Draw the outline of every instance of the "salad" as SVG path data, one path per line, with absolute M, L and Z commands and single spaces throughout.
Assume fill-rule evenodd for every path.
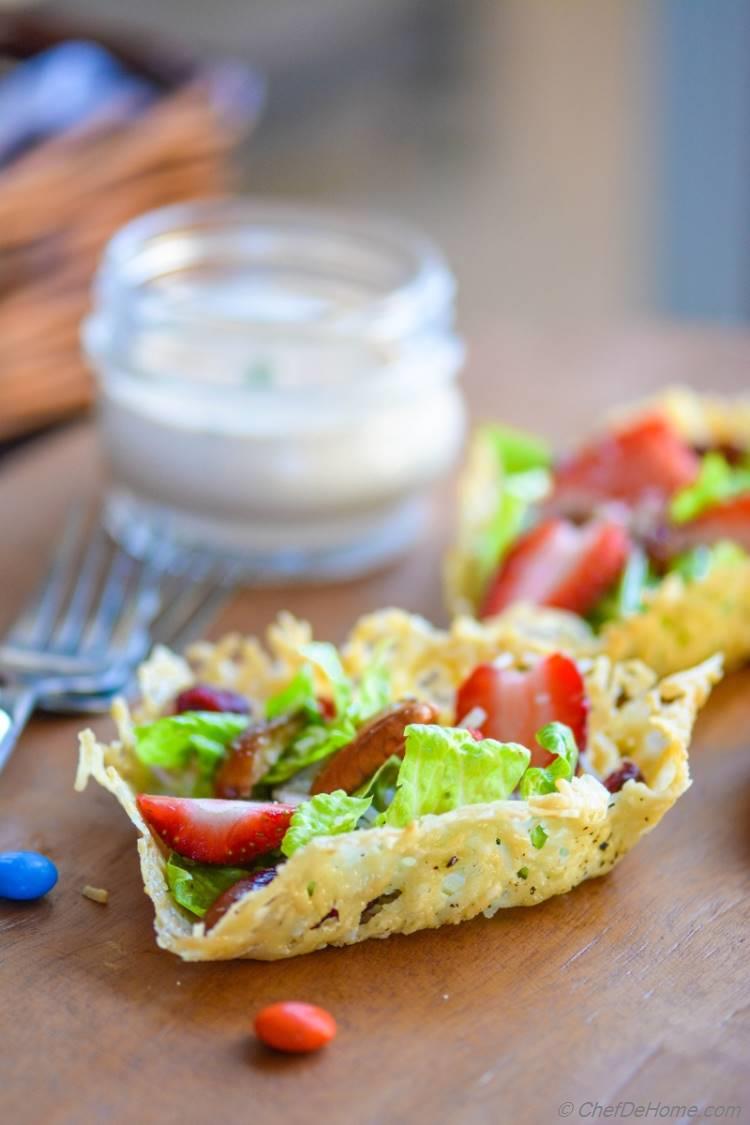
M 309 639 L 309 628 L 286 616 L 270 632 L 268 649 L 239 637 L 199 647 L 189 661 L 159 649 L 141 671 L 142 707 L 135 719 L 121 701 L 114 711 L 120 739 L 103 746 L 89 730 L 82 734 L 78 788 L 91 776 L 113 792 L 142 833 L 140 852 L 146 890 L 155 903 L 159 943 L 191 960 L 242 956 L 271 958 L 460 920 L 511 905 L 532 905 L 607 870 L 657 821 L 689 784 L 686 752 L 693 718 L 721 671 L 718 659 L 661 683 L 642 665 L 614 665 L 605 658 L 587 662 L 529 645 L 528 637 L 506 632 L 501 624 L 457 623 L 448 634 L 394 609 L 362 619 L 342 649 Z
M 582 649 L 605 651 L 618 660 L 638 656 L 660 672 L 676 671 L 722 650 L 730 664 L 750 658 L 750 423 L 746 406 L 703 399 L 688 391 L 674 391 L 619 418 L 579 449 L 558 458 L 539 438 L 499 425 L 485 425 L 476 432 L 462 486 L 459 540 L 447 563 L 448 594 L 452 609 L 488 618 L 528 604 L 576 615 L 582 621 L 577 636 Z

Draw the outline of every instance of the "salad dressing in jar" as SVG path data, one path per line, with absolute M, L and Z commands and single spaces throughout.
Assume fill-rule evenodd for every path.
M 453 463 L 463 440 L 465 417 L 456 379 L 464 354 L 453 328 L 454 281 L 440 254 L 426 240 L 399 225 L 341 216 L 337 213 L 235 200 L 182 205 L 147 214 L 124 227 L 109 244 L 97 277 L 92 311 L 84 327 L 85 348 L 98 377 L 101 439 L 113 476 L 106 509 L 110 529 L 131 548 L 146 527 L 180 547 L 200 547 L 238 561 L 247 577 L 331 578 L 361 572 L 399 555 L 419 533 L 428 489 Z

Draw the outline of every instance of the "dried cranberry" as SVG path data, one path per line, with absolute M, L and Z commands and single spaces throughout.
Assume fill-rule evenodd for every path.
M 339 914 L 337 908 L 333 907 L 312 929 L 314 930 L 321 927 L 327 922 L 331 920 L 338 920 Z
M 203 711 L 246 714 L 250 711 L 249 703 L 244 697 L 234 692 L 203 683 L 197 683 L 182 692 L 175 698 L 175 712 L 179 714 L 189 711 Z
M 276 877 L 277 871 L 276 867 L 259 869 L 233 884 L 216 899 L 206 913 L 203 920 L 207 931 L 211 929 L 227 912 L 233 905 L 248 893 L 265 887 Z
M 628 780 L 633 780 L 642 782 L 644 779 L 638 766 L 633 761 L 625 760 L 619 768 L 613 772 L 605 779 L 603 783 L 606 789 L 612 793 L 616 793 L 620 791 Z

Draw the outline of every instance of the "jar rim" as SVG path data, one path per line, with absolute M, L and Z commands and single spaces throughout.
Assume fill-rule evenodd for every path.
M 197 396 L 213 396 L 217 383 L 145 362 L 138 342 L 176 334 L 202 341 L 243 341 L 248 335 L 270 347 L 335 346 L 336 350 L 364 346 L 376 360 L 376 373 L 364 384 L 306 377 L 304 393 L 324 400 L 385 393 L 401 394 L 454 377 L 464 353 L 453 329 L 454 278 L 440 251 L 426 236 L 401 221 L 356 212 L 247 197 L 231 197 L 176 204 L 140 215 L 115 234 L 107 246 L 95 281 L 92 308 L 82 327 L 83 345 L 102 379 L 125 377 L 167 389 L 180 387 Z M 248 384 L 243 373 L 236 382 L 227 368 L 221 381 L 221 394 L 262 399 L 299 393 L 299 384 Z
M 95 299 L 100 303 L 140 295 L 141 313 L 168 314 L 170 318 L 221 324 L 252 325 L 259 323 L 250 310 L 218 314 L 180 296 L 176 301 L 167 286 L 154 295 L 144 296 L 141 289 L 166 272 L 154 270 L 154 251 L 164 254 L 170 240 L 183 239 L 182 253 L 197 252 L 197 240 L 221 229 L 232 232 L 237 254 L 264 254 L 259 232 L 281 229 L 290 234 L 332 236 L 384 261 L 390 257 L 399 279 L 353 309 L 334 316 L 322 308 L 317 317 L 308 315 L 308 326 L 346 334 L 367 335 L 380 342 L 401 338 L 438 311 L 450 306 L 455 294 L 455 279 L 444 257 L 430 238 L 408 223 L 379 214 L 249 196 L 212 198 L 170 205 L 144 213 L 124 225 L 107 243 L 95 281 Z M 179 263 L 175 254 L 172 260 L 172 273 Z

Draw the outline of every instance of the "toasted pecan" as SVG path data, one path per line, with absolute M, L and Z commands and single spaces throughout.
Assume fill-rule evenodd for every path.
M 373 716 L 357 733 L 356 737 L 328 760 L 315 778 L 311 790 L 311 795 L 342 789 L 348 793 L 354 792 L 364 784 L 391 755 L 403 757 L 405 750 L 404 730 L 409 724 L 428 724 L 436 722 L 438 717 L 436 709 L 428 703 L 416 700 L 407 700 L 392 705 Z
M 216 775 L 214 783 L 215 797 L 230 799 L 246 799 L 251 796 L 253 787 L 269 765 L 268 757 L 269 752 L 283 749 L 299 732 L 304 720 L 298 716 L 281 715 L 271 720 L 252 724 L 231 744 L 229 753 Z

